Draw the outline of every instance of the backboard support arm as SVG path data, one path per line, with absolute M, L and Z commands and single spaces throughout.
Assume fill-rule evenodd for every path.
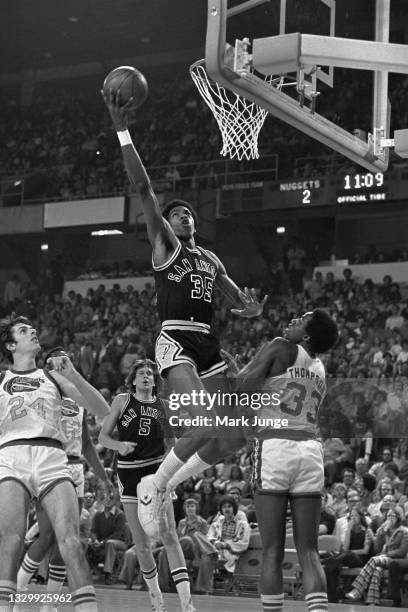
M 277 74 L 291 71 L 285 69 L 291 66 L 293 71 L 303 65 L 342 66 L 375 70 L 373 125 L 376 129 L 383 128 L 383 142 L 387 142 L 389 121 L 388 88 L 388 71 L 399 72 L 408 72 L 408 47 L 404 45 L 391 45 L 387 43 L 389 28 L 389 0 L 376 0 L 376 42 L 301 34 L 287 34 L 276 37 L 253 40 L 253 67 L 266 74 Z M 249 70 L 241 71 L 238 75 L 233 69 L 233 55 L 226 39 L 226 25 L 228 14 L 227 0 L 209 0 L 206 47 L 206 67 L 210 77 L 225 87 L 265 108 L 273 115 L 335 150 L 371 171 L 385 171 L 388 166 L 388 153 L 375 154 L 372 138 L 367 143 L 306 107 L 302 107 L 293 99 L 265 83 Z M 278 57 L 280 52 L 281 61 L 276 64 L 270 59 Z

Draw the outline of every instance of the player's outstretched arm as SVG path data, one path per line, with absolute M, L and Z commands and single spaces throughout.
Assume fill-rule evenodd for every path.
M 91 440 L 87 423 L 86 414 L 86 410 L 84 413 L 82 427 L 82 453 L 84 457 L 88 463 L 92 468 L 96 476 L 100 479 L 106 484 L 107 484 L 109 480 L 105 471 L 104 467 L 101 462 L 98 454 L 94 445 Z
M 276 347 L 273 346 L 273 341 L 264 343 L 261 347 L 250 361 L 237 374 L 238 387 L 241 392 L 252 392 L 261 388 L 269 370 L 273 364 L 276 356 Z
M 239 305 L 240 307 L 231 309 L 231 313 L 240 316 L 244 318 L 250 318 L 261 315 L 263 311 L 264 306 L 268 298 L 266 294 L 260 303 L 257 297 L 255 288 L 250 289 L 245 286 L 244 291 L 239 290 L 238 298 L 240 299 Z
M 268 295 L 264 296 L 263 300 L 259 302 L 254 289 L 250 290 L 245 287 L 243 292 L 229 276 L 224 265 L 218 257 L 213 253 L 207 251 L 212 259 L 217 263 L 217 275 L 215 283 L 216 287 L 234 304 L 235 308 L 231 309 L 232 313 L 245 318 L 250 318 L 258 316 L 262 313 L 264 305 L 268 299 Z
M 101 94 L 110 113 L 114 127 L 120 140 L 125 167 L 130 181 L 140 195 L 148 233 L 149 240 L 154 250 L 168 247 L 169 253 L 164 253 L 164 262 L 171 252 L 177 247 L 178 241 L 169 225 L 162 216 L 159 205 L 148 175 L 128 131 L 128 117 L 129 107 L 132 103 L 132 98 L 124 105 L 120 107 L 120 89 L 116 94 L 112 89 L 107 97 L 102 90 Z M 154 258 L 157 265 L 162 264 L 160 254 Z
M 275 338 L 275 339 L 262 345 L 251 361 L 243 367 L 237 375 L 239 391 L 247 393 L 260 390 L 271 369 L 274 368 L 276 375 L 284 372 L 289 365 L 293 362 L 294 349 L 284 338 Z
M 85 406 L 93 415 L 104 418 L 109 412 L 109 406 L 103 397 L 91 384 L 87 382 L 75 368 L 67 355 L 60 355 L 58 356 L 52 356 L 52 364 L 53 368 L 50 373 L 58 384 L 65 395 L 76 401 L 79 405 Z
M 128 397 L 127 394 L 119 394 L 114 398 L 109 415 L 104 419 L 99 436 L 99 443 L 105 447 L 120 452 L 121 455 L 126 455 L 132 453 L 137 444 L 138 443 L 127 441 L 119 441 L 114 439 L 112 435 L 122 410 L 125 406 Z

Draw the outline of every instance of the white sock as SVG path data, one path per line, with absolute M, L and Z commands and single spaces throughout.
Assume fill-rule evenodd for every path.
M 176 586 L 177 591 L 180 599 L 182 603 L 189 601 L 191 597 L 190 584 L 189 577 L 185 566 L 171 570 L 171 575 Z
M 163 462 L 160 466 L 155 475 L 154 482 L 157 487 L 162 490 L 166 489 L 168 482 L 185 463 L 185 462 L 179 459 L 174 452 L 174 449 L 171 450 L 166 457 Z
M 98 612 L 95 591 L 94 586 L 88 585 L 78 589 L 72 593 L 72 599 L 74 606 L 75 612 Z
M 12 612 L 15 603 L 11 601 L 11 596 L 14 596 L 16 593 L 16 583 L 12 581 L 2 580 L 0 582 L 0 612 Z
M 31 579 L 37 570 L 41 562 L 34 561 L 30 558 L 28 553 L 26 553 L 23 560 L 22 564 L 18 572 L 17 579 L 17 590 L 19 591 L 27 587 Z
M 174 488 L 180 483 L 197 474 L 202 472 L 212 466 L 200 458 L 197 452 L 191 456 L 188 460 L 176 473 L 169 481 L 169 485 Z
M 158 574 L 156 565 L 151 569 L 147 571 L 142 569 L 142 574 L 145 581 L 147 585 L 149 591 L 156 594 L 161 593 L 158 581 Z
M 271 595 L 261 594 L 261 599 L 263 610 L 265 612 L 282 612 L 283 608 L 284 598 L 284 594 L 283 593 L 276 595 Z
M 305 596 L 305 600 L 307 604 L 309 612 L 328 612 L 328 604 L 327 593 L 323 592 L 314 592 L 316 593 L 311 593 Z
M 49 572 L 47 586 L 47 593 L 54 593 L 59 594 L 62 590 L 66 575 L 66 570 L 65 565 L 60 566 L 51 564 L 49 566 Z

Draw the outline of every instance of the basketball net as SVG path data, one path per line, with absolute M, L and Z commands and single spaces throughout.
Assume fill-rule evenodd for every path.
M 190 68 L 190 73 L 193 80 L 202 97 L 213 113 L 220 129 L 223 141 L 223 146 L 220 153 L 223 157 L 229 155 L 230 159 L 259 159 L 258 144 L 258 137 L 268 112 L 264 109 L 233 92 L 226 89 L 208 77 L 205 67 L 205 59 L 195 62 Z

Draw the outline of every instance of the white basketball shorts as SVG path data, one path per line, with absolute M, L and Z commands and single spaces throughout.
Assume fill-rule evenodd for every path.
M 321 443 L 316 440 L 297 441 L 277 438 L 262 440 L 256 439 L 253 457 L 253 475 L 256 488 L 259 493 L 288 493 L 292 495 L 320 495 L 324 485 L 324 474 L 323 451 Z
M 26 489 L 31 497 L 37 497 L 39 500 L 58 483 L 64 480 L 68 480 L 72 482 L 71 472 L 68 465 L 67 455 L 62 449 L 51 446 L 25 444 L 6 446 L 0 450 L 0 482 L 6 480 L 15 480 L 22 484 Z

